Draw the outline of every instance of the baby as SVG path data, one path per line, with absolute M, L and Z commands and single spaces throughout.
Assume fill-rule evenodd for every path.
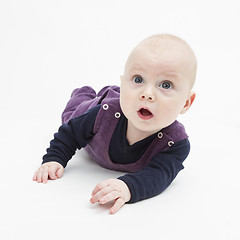
M 41 165 L 34 175 L 33 180 L 39 182 L 47 183 L 48 178 L 53 179 L 61 178 L 67 163 L 78 149 L 84 148 L 95 161 L 101 166 L 109 169 L 128 172 L 117 179 L 109 179 L 98 184 L 93 190 L 90 202 L 104 204 L 110 201 L 115 201 L 110 210 L 111 215 L 115 213 L 126 203 L 132 203 L 158 195 L 168 187 L 183 167 L 183 162 L 190 152 L 190 144 L 183 125 L 176 120 L 179 114 L 185 113 L 191 106 L 195 98 L 195 93 L 191 91 L 195 81 L 197 64 L 196 58 L 190 46 L 184 41 L 176 36 L 165 34 L 150 36 L 138 44 L 130 54 L 126 62 L 124 73 L 121 77 L 121 87 L 111 86 L 103 88 L 97 95 L 91 87 L 84 87 L 74 90 L 70 99 L 62 115 L 63 124 L 54 136 Z

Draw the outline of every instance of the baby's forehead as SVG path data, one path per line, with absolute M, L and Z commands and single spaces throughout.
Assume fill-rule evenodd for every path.
M 196 67 L 196 59 L 195 55 L 189 45 L 184 41 L 176 37 L 169 36 L 165 37 L 160 36 L 154 36 L 144 40 L 137 45 L 132 51 L 129 56 L 126 64 L 131 62 L 132 63 L 141 59 L 146 59 L 158 61 L 164 63 L 173 62 L 171 63 L 183 62 L 183 61 L 193 65 Z
M 143 66 L 141 65 L 146 65 L 150 66 L 152 65 L 159 66 L 170 69 L 180 67 L 180 65 L 187 63 L 189 60 L 189 54 L 186 53 L 186 51 L 183 46 L 168 45 L 164 44 L 160 45 L 160 43 L 158 46 L 151 44 L 142 44 L 133 49 L 133 50 L 129 56 L 129 57 L 126 63 L 126 66 L 137 68 L 141 68 Z
M 185 75 L 193 82 L 195 81 L 196 70 L 197 64 L 196 60 L 195 55 L 188 44 L 182 40 L 177 38 L 166 37 L 166 38 L 153 37 L 142 41 L 134 48 L 127 59 L 125 67 L 125 71 L 132 69 L 136 69 L 145 68 L 146 71 L 154 71 L 158 72 L 162 70 L 169 73 Z

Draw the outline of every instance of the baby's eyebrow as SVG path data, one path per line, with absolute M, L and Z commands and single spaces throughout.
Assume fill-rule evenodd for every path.
M 170 71 L 165 73 L 164 71 L 162 74 L 168 77 L 173 77 L 174 78 L 178 76 L 179 75 L 175 72 L 177 71 Z
M 140 66 L 133 66 L 128 70 L 132 70 L 141 71 L 141 70 L 145 71 L 144 67 Z
M 177 71 L 174 69 L 170 69 L 168 70 L 164 70 L 158 74 L 161 75 L 166 76 L 168 78 L 177 78 L 178 76 Z M 135 67 L 131 67 L 130 70 L 129 68 L 130 72 L 135 72 L 133 73 L 139 72 L 139 74 L 146 72 L 148 72 L 148 70 L 143 67 L 139 66 L 133 66 Z

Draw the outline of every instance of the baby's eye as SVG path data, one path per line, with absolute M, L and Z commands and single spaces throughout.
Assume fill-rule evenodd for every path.
M 135 76 L 133 80 L 135 83 L 139 84 L 143 82 L 143 80 L 141 76 Z
M 172 84 L 169 82 L 167 81 L 163 81 L 165 82 L 160 83 L 159 87 L 160 87 L 164 89 L 171 89 L 172 88 Z

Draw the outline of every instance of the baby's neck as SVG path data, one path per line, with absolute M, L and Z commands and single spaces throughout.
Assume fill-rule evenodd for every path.
M 156 132 L 148 132 L 142 131 L 136 128 L 128 121 L 127 129 L 126 133 L 126 137 L 130 145 L 134 145 L 133 144 L 142 140 L 150 136 Z

